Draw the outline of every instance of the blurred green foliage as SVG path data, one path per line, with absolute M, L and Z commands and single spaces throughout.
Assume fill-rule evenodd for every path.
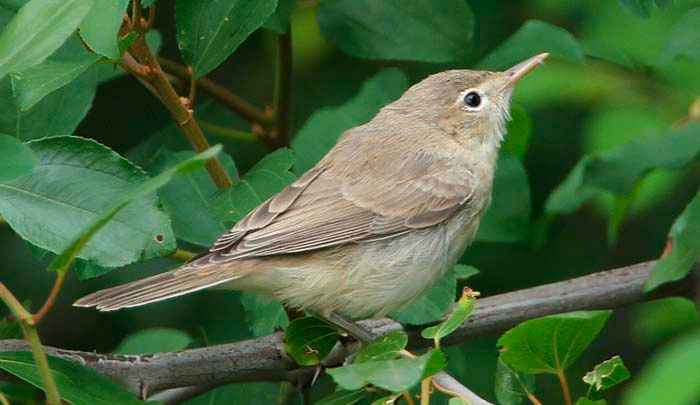
M 216 190 L 203 167 L 180 175 L 169 169 L 195 155 L 159 100 L 114 64 L 135 37 L 116 38 L 128 1 L 86 1 L 0 0 L 0 252 L 4 258 L 0 279 L 21 299 L 42 303 L 52 282 L 41 269 L 127 194 L 160 173 L 163 177 L 147 196 L 138 195 L 81 250 L 76 268 L 83 281 L 71 277 L 39 331 L 45 344 L 89 350 L 139 353 L 197 347 L 268 334 L 290 323 L 280 303 L 250 294 L 210 291 L 130 311 L 104 315 L 70 307 L 70 303 L 88 292 L 173 268 L 180 262 L 167 257 L 177 247 L 199 252 L 246 213 L 314 165 L 347 129 L 365 122 L 414 83 L 433 73 L 452 68 L 502 69 L 538 52 L 549 51 L 553 57 L 519 85 L 494 187 L 494 202 L 484 218 L 477 240 L 461 260 L 480 269 L 458 266 L 408 309 L 394 315 L 401 322 L 419 325 L 442 318 L 467 283 L 487 296 L 659 257 L 670 236 L 672 249 L 655 268 L 649 289 L 685 276 L 700 255 L 698 211 L 700 124 L 689 122 L 700 119 L 700 0 L 534 0 L 530 1 L 438 0 L 263 0 L 159 0 L 149 44 L 162 55 L 192 65 L 194 77 L 208 77 L 262 109 L 274 105 L 276 46 L 280 34 L 291 33 L 293 58 L 291 144 L 273 152 L 253 135 L 258 129 L 198 88 L 194 114 L 211 143 L 222 143 L 225 152 L 219 156 L 235 185 L 227 190 Z M 484 398 L 504 404 L 526 403 L 530 392 L 546 403 L 562 402 L 557 380 L 528 373 L 566 371 L 577 404 L 694 404 L 700 401 L 698 307 L 689 300 L 672 297 L 606 313 L 577 313 L 529 321 L 508 332 L 499 342 L 507 350 L 499 354 L 495 335 L 413 359 L 397 358 L 397 345 L 371 346 L 353 363 L 322 376 L 309 395 L 328 404 L 368 403 L 380 394 L 357 390 L 368 382 L 394 392 L 414 387 L 420 378 L 439 369 L 446 355 L 447 371 Z M 298 403 L 300 398 L 289 384 L 260 383 L 222 387 L 187 403 L 194 404 Z M 327 352 L 337 336 L 321 328 L 318 336 L 309 335 L 313 318 L 291 321 L 288 349 L 300 363 L 317 364 L 319 353 L 305 352 L 305 343 Z M 59 387 L 74 404 L 84 400 L 66 381 L 86 381 L 87 391 L 129 396 L 112 384 L 82 374 L 84 369 L 53 361 L 52 365 L 66 374 Z M 30 403 L 37 397 L 29 385 L 1 383 L 0 390 L 16 403 Z M 32 385 L 41 385 L 29 357 L 12 360 Z M 0 338 L 16 337 L 17 329 L 2 319 Z M 186 95 L 190 81 L 177 79 L 174 87 Z M 625 364 L 632 376 L 627 382 L 617 374 Z M 448 396 L 434 394 L 434 403 L 447 403 Z M 601 363 L 617 354 L 626 361 Z M 563 359 L 552 348 L 567 351 Z M 334 392 L 334 381 L 345 389 Z

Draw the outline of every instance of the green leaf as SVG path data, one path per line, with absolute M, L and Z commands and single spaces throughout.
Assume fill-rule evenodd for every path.
M 271 30 L 279 34 L 284 34 L 289 30 L 290 22 L 290 16 L 294 9 L 296 4 L 296 0 L 278 0 L 278 4 L 276 10 L 267 20 L 263 25 L 263 27 Z
M 293 152 L 283 148 L 275 151 L 267 155 L 254 166 L 237 182 L 231 187 L 220 193 L 212 204 L 216 211 L 216 216 L 222 221 L 236 222 L 267 199 L 281 190 L 297 178 L 289 171 L 294 163 L 295 159 Z
M 368 399 L 373 395 L 366 390 L 359 390 L 349 391 L 340 389 L 314 403 L 317 405 L 352 405 L 364 400 Z
M 15 103 L 21 112 L 28 111 L 48 95 L 74 81 L 99 60 L 100 56 L 85 49 L 83 45 L 76 37 L 71 37 L 55 54 L 45 61 L 21 72 L 11 75 L 15 98 Z M 89 87 L 93 87 L 88 82 L 84 84 Z
M 158 192 L 165 210 L 170 216 L 176 238 L 201 246 L 210 247 L 216 239 L 230 228 L 217 214 L 213 203 L 220 192 L 204 167 L 176 177 Z M 164 149 L 158 155 L 152 171 L 159 172 L 178 163 L 190 159 L 195 153 L 191 151 L 171 152 Z M 235 164 L 228 154 L 220 154 L 220 161 L 232 179 L 236 179 L 238 175 Z
M 517 157 L 503 152 L 499 157 L 493 185 L 492 201 L 481 221 L 476 237 L 476 241 L 487 242 L 496 242 L 507 243 L 528 240 L 530 229 L 531 203 L 529 181 L 522 162 Z
M 505 363 L 517 371 L 530 374 L 547 373 L 555 374 L 568 368 L 583 352 L 594 339 L 602 329 L 610 315 L 612 311 L 581 311 L 557 315 L 553 315 L 526 321 L 506 332 L 498 341 L 498 345 L 501 349 L 501 357 Z
M 356 126 L 369 121 L 382 107 L 399 98 L 408 87 L 408 79 L 400 70 L 394 68 L 383 70 L 365 82 L 357 95 L 342 106 L 322 108 L 314 112 L 292 141 L 292 148 L 297 154 L 297 162 L 294 169 L 297 174 L 302 174 L 315 165 L 336 143 L 341 134 L 345 131 Z
M 406 307 L 390 314 L 392 318 L 403 324 L 419 325 L 442 320 L 444 315 L 453 303 L 457 292 L 457 279 L 465 279 L 477 273 L 477 270 L 468 266 L 457 265 L 442 277 L 436 281 L 434 285 L 423 293 Z
M 329 354 L 339 338 L 337 331 L 332 327 L 326 323 L 314 317 L 306 316 L 308 317 L 299 318 L 292 320 L 286 329 L 284 339 L 286 352 L 301 366 L 311 366 L 319 364 L 322 359 Z
M 660 60 L 661 64 L 669 64 L 679 57 L 684 57 L 695 63 L 700 62 L 700 31 L 697 29 L 700 24 L 700 8 L 693 8 L 684 17 L 674 25 L 667 37 L 666 43 L 661 53 Z
M 85 228 L 80 233 L 61 254 L 56 257 L 49 266 L 49 270 L 58 271 L 66 271 L 95 235 L 99 231 L 113 219 L 118 213 L 131 204 L 132 208 L 139 205 L 139 200 L 144 200 L 153 195 L 161 187 L 171 180 L 176 174 L 188 172 L 202 166 L 206 161 L 214 156 L 220 151 L 221 147 L 217 145 L 175 166 L 153 178 L 143 182 L 134 187 L 130 187 L 122 191 L 122 194 L 114 199 L 115 203 L 103 213 L 98 216 Z M 168 232 L 166 236 L 161 233 L 155 235 L 154 239 L 157 244 L 165 245 L 166 237 L 172 239 L 172 232 L 169 227 L 169 222 L 166 222 Z M 167 250 L 163 248 L 158 252 L 161 256 L 174 250 L 174 241 L 172 246 L 168 246 Z M 96 159 L 92 164 L 97 168 L 101 167 Z M 142 257 L 151 252 L 144 251 Z M 146 210 L 138 212 L 143 215 Z M 106 171 L 107 166 L 101 168 Z
M 187 333 L 176 329 L 168 328 L 152 328 L 136 332 L 125 337 L 114 351 L 117 354 L 145 354 L 181 351 L 189 346 L 193 340 Z
M 39 161 L 32 174 L 9 182 L 0 183 L 0 213 L 12 228 L 24 239 L 37 246 L 55 253 L 60 253 L 73 245 L 87 227 L 91 227 L 109 216 L 116 214 L 115 207 L 134 201 L 107 224 L 105 230 L 89 242 L 79 257 L 90 260 L 103 267 L 114 267 L 153 257 L 169 254 L 176 247 L 169 220 L 158 207 L 158 201 L 153 189 L 150 195 L 142 193 L 147 177 L 141 170 L 108 148 L 94 141 L 83 138 L 64 136 L 43 139 L 27 143 L 37 156 Z
M 633 314 L 632 331 L 632 338 L 635 342 L 644 347 L 651 347 L 680 334 L 694 327 L 700 326 L 700 315 L 692 300 L 681 297 L 671 297 L 646 302 L 636 305 Z
M 0 134 L 0 155 L 2 158 L 0 161 L 0 182 L 6 182 L 22 176 L 30 174 L 33 170 L 37 163 L 37 158 L 30 148 L 12 136 Z
M 597 400 L 592 400 L 590 399 L 585 397 L 581 397 L 576 401 L 575 405 L 606 405 L 607 401 L 603 399 Z
M 251 293 L 241 293 L 241 303 L 245 309 L 246 319 L 253 336 L 265 336 L 275 332 L 275 330 L 287 327 L 289 321 L 285 309 L 279 301 L 262 295 Z
M 435 347 L 439 347 L 439 341 L 453 332 L 466 321 L 473 311 L 475 301 L 478 294 L 469 289 L 465 289 L 462 295 L 451 312 L 446 319 L 437 325 L 426 328 L 421 333 L 421 337 L 428 339 L 435 339 Z
M 630 378 L 630 373 L 619 356 L 613 356 L 613 357 L 595 366 L 593 370 L 585 374 L 583 378 L 584 382 L 599 391 L 610 388 Z
M 275 10 L 277 6 L 277 0 L 232 0 L 228 1 L 208 0 L 176 0 L 176 18 L 178 46 L 186 63 L 192 66 L 195 78 L 200 78 L 208 73 L 228 58 L 249 35 L 263 24 Z
M 449 399 L 448 404 L 449 405 L 471 405 L 471 403 L 467 401 L 467 400 L 460 397 L 453 397 Z
M 503 152 L 508 153 L 517 157 L 521 160 L 523 159 L 528 149 L 530 137 L 532 130 L 532 122 L 528 114 L 524 108 L 518 105 L 512 105 L 510 110 L 512 119 L 507 123 L 507 134 L 504 142 L 501 148 Z
M 9 77 L 0 81 L 0 132 L 12 135 L 23 140 L 37 139 L 49 136 L 63 135 L 72 133 L 90 109 L 96 91 L 98 70 L 89 69 L 74 81 L 48 95 L 25 112 L 20 111 L 20 101 L 15 98 Z M 30 97 L 23 103 L 31 103 L 35 95 Z
M 584 156 L 566 178 L 547 199 L 544 211 L 548 214 L 566 214 L 574 211 L 591 198 L 602 193 L 610 193 L 617 196 L 625 196 L 632 192 L 639 179 L 651 170 L 657 168 L 665 168 L 670 169 L 682 167 L 692 161 L 700 152 L 700 124 L 690 124 L 680 129 L 673 129 L 664 134 L 656 136 L 638 138 L 608 151 Z
M 563 29 L 538 20 L 528 20 L 519 30 L 490 53 L 478 64 L 479 67 L 494 70 L 504 70 L 536 54 L 543 52 L 549 52 L 552 56 L 576 62 L 584 60 L 584 53 L 582 47 L 570 33 Z
M 241 405 L 282 404 L 287 400 L 288 384 L 256 383 L 247 382 L 242 384 L 232 384 L 215 389 L 203 395 L 200 395 L 186 402 L 187 405 Z
M 31 0 L 25 4 L 5 27 L 0 36 L 0 79 L 11 73 L 25 70 L 42 62 L 65 42 L 88 12 L 92 6 L 92 0 Z
M 49 365 L 62 398 L 74 405 L 101 405 L 122 404 L 126 405 L 145 404 L 118 384 L 110 379 L 99 374 L 93 370 L 70 361 L 53 357 L 48 357 Z M 30 352 L 1 352 L 0 357 L 0 368 L 43 390 L 43 380 Z
M 96 53 L 113 60 L 119 59 L 121 55 L 118 44 L 118 33 L 124 17 L 129 0 L 94 0 L 95 4 L 79 26 L 80 35 L 87 45 Z
M 405 332 L 401 331 L 394 331 L 382 336 L 365 346 L 361 348 L 354 360 L 354 364 L 369 362 L 374 361 L 389 360 L 397 358 L 402 350 L 405 349 L 408 342 L 408 338 Z
M 647 292 L 652 290 L 663 284 L 684 278 L 694 267 L 700 255 L 700 192 L 692 200 L 682 213 L 675 221 L 670 231 L 671 245 L 671 251 L 667 254 L 659 259 L 652 270 L 644 288 Z
M 677 339 L 657 352 L 646 364 L 630 388 L 625 393 L 622 403 L 626 405 L 650 405 L 654 404 L 675 405 L 685 405 L 696 404 L 700 399 L 700 381 L 697 370 L 700 363 L 700 328 Z
M 503 405 L 518 405 L 528 403 L 528 393 L 535 393 L 535 375 L 521 373 L 514 370 L 504 362 L 500 355 L 497 362 L 495 381 L 495 393 L 498 404 Z
M 435 349 L 417 358 L 403 358 L 391 360 L 374 361 L 333 368 L 327 371 L 339 386 L 347 390 L 357 390 L 368 384 L 393 392 L 403 392 L 418 384 L 423 379 L 434 374 L 446 366 L 446 358 L 440 350 Z
M 668 0 L 619 0 L 620 4 L 637 15 L 644 18 L 648 18 L 651 16 L 652 10 L 663 7 L 667 6 L 670 1 Z
M 414 0 L 409 2 L 398 0 L 326 0 L 319 4 L 317 12 L 318 23 L 324 36 L 346 53 L 361 58 L 407 60 L 438 63 L 454 62 L 465 59 L 470 50 L 474 29 L 474 16 L 467 2 L 462 0 L 444 0 L 437 2 L 429 0 Z

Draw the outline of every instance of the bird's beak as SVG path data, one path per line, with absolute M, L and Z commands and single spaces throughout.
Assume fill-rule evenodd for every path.
M 541 53 L 526 60 L 512 67 L 504 72 L 507 76 L 507 80 L 506 87 L 510 87 L 514 86 L 517 82 L 527 74 L 543 63 L 545 59 L 549 56 L 549 53 Z

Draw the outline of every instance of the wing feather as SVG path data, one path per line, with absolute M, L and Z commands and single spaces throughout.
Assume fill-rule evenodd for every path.
M 345 137 L 332 152 L 313 169 L 248 215 L 228 232 L 220 237 L 210 250 L 221 258 L 238 259 L 310 251 L 340 244 L 393 237 L 411 230 L 434 226 L 449 218 L 470 200 L 476 187 L 475 178 L 467 164 L 462 160 L 454 158 L 454 153 L 446 153 L 428 143 L 400 144 L 389 153 L 384 149 L 380 160 L 376 154 L 383 148 L 374 139 Z M 385 162 L 397 162 L 389 166 Z

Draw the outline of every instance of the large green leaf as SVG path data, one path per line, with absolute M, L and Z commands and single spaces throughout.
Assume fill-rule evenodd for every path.
M 437 372 L 446 366 L 446 358 L 440 350 L 436 349 L 416 358 L 404 358 L 357 363 L 352 364 L 327 370 L 339 386 L 347 390 L 356 390 L 368 384 L 394 392 L 403 392 L 418 384 L 421 380 Z
M 700 326 L 700 315 L 693 301 L 687 298 L 679 297 L 672 297 L 645 302 L 637 305 L 634 309 L 631 333 L 632 338 L 638 346 L 646 348 L 655 346 L 694 327 Z
M 76 79 L 99 60 L 100 56 L 85 49 L 82 43 L 77 37 L 73 36 L 47 60 L 24 71 L 11 75 L 16 105 L 21 112 L 26 112 L 48 95 Z M 88 88 L 94 88 L 94 84 L 89 83 L 89 81 L 82 80 L 83 85 Z
M 0 213 L 12 228 L 23 238 L 35 245 L 55 253 L 63 252 L 87 227 L 107 213 L 109 208 L 139 188 L 148 179 L 144 172 L 108 148 L 94 141 L 82 138 L 65 136 L 32 141 L 27 144 L 40 160 L 33 173 L 10 182 L 0 183 Z M 158 207 L 158 202 L 155 192 L 135 200 L 120 212 L 106 225 L 105 229 L 93 238 L 79 256 L 106 267 L 116 267 L 137 261 L 170 253 L 176 247 L 169 219 Z
M 315 165 L 336 143 L 341 134 L 346 130 L 367 122 L 385 105 L 397 99 L 408 87 L 408 81 L 405 75 L 398 69 L 384 69 L 365 82 L 357 95 L 342 106 L 323 108 L 315 112 L 298 132 L 292 143 L 292 147 L 297 153 L 297 161 L 294 168 L 297 174 L 303 173 Z
M 94 0 L 95 4 L 79 26 L 80 35 L 88 46 L 96 53 L 104 56 L 110 59 L 115 60 L 121 57 L 118 44 L 118 35 L 119 29 L 122 23 L 129 0 Z
M 663 348 L 650 359 L 625 395 L 622 403 L 626 405 L 650 405 L 654 404 L 675 405 L 688 405 L 697 404 L 700 399 L 700 378 L 698 378 L 698 364 L 700 364 L 700 329 L 696 329 L 692 332 L 677 339 L 667 346 Z
M 36 139 L 51 136 L 68 134 L 72 133 L 85 116 L 91 107 L 96 92 L 97 76 L 97 71 L 90 69 L 67 85 L 53 92 L 34 105 L 27 112 L 20 111 L 20 101 L 15 98 L 9 78 L 0 81 L 0 132 L 10 134 L 24 140 Z
M 493 185 L 492 200 L 491 204 L 482 218 L 476 238 L 477 241 L 488 242 L 498 242 L 505 243 L 525 240 L 529 237 L 531 209 L 530 189 L 527 174 L 522 162 L 515 156 L 508 153 L 500 153 Z
M 30 174 L 37 164 L 37 159 L 31 149 L 15 138 L 8 135 L 0 134 L 0 156 L 2 156 L 2 160 L 0 160 L 0 182 L 9 181 L 21 176 Z
M 528 394 L 534 393 L 535 387 L 535 376 L 530 374 L 521 373 L 514 370 L 504 362 L 500 356 L 498 357 L 496 370 L 494 391 L 499 405 L 519 405 L 528 403 Z
M 77 27 L 93 5 L 93 0 L 31 0 L 23 6 L 11 20 L 0 35 L 0 79 L 9 73 L 22 71 L 42 62 L 65 42 Z
M 205 247 L 210 247 L 219 236 L 227 231 L 229 227 L 220 217 L 215 214 L 215 209 L 212 204 L 219 191 L 204 167 L 186 174 L 178 176 L 160 190 L 159 194 L 165 210 L 170 215 L 176 238 Z M 156 173 L 181 162 L 193 157 L 194 152 L 184 151 L 173 153 L 166 150 L 162 150 L 153 168 Z M 220 159 L 232 180 L 238 177 L 236 166 L 228 154 L 221 154 Z
M 479 67 L 495 70 L 504 70 L 536 54 L 543 52 L 548 52 L 553 56 L 572 61 L 581 61 L 584 57 L 583 49 L 572 35 L 563 29 L 538 20 L 529 20 L 519 30 L 490 53 L 479 63 Z
M 223 221 L 234 222 L 239 220 L 256 207 L 289 184 L 297 178 L 290 171 L 295 159 L 293 152 L 288 149 L 280 149 L 267 155 L 253 167 L 234 185 L 220 193 L 212 204 L 215 208 L 217 216 Z
M 241 303 L 245 310 L 247 323 L 249 326 L 253 336 L 265 336 L 270 334 L 277 330 L 287 326 L 289 322 L 285 309 L 280 302 L 270 297 L 258 294 L 250 293 L 241 293 Z
M 139 331 L 125 337 L 114 351 L 114 353 L 121 354 L 144 354 L 168 352 L 174 352 L 182 350 L 192 343 L 193 339 L 186 333 L 177 329 L 167 328 L 152 328 Z
M 176 18 L 178 46 L 186 63 L 192 66 L 195 78 L 199 78 L 205 75 L 215 68 L 231 55 L 250 34 L 261 26 L 275 10 L 277 6 L 277 0 L 231 0 L 227 1 L 211 0 L 176 0 Z
M 696 8 L 689 11 L 672 29 L 667 38 L 667 41 L 660 57 L 661 63 L 668 64 L 678 57 L 685 57 L 694 62 L 700 62 L 700 30 L 697 29 L 700 25 L 700 8 Z
M 97 233 L 115 217 L 126 206 L 154 195 L 157 190 L 171 180 L 176 174 L 185 173 L 202 166 L 204 162 L 220 151 L 221 146 L 215 146 L 175 166 L 153 178 L 143 182 L 128 190 L 124 190 L 122 194 L 116 197 L 109 208 L 92 220 L 90 224 L 79 233 L 62 253 L 55 258 L 49 266 L 49 270 L 64 272 L 68 270 L 73 262 Z M 159 244 L 164 244 L 165 235 L 157 234 L 154 239 Z M 165 225 L 170 232 L 168 235 L 172 235 L 169 225 L 169 220 Z M 104 272 L 96 272 L 92 271 L 91 274 L 96 275 L 104 274 Z M 89 278 L 87 274 L 82 274 L 80 278 Z M 142 256 L 147 257 L 144 253 Z
M 409 60 L 428 62 L 451 62 L 463 60 L 470 52 L 474 28 L 474 15 L 465 0 L 442 0 L 437 2 L 429 0 L 414 0 L 409 2 L 398 0 L 327 0 L 320 3 L 317 13 L 318 22 L 323 33 L 328 39 L 348 54 L 361 58 Z
M 652 271 L 649 278 L 645 284 L 645 291 L 650 291 L 665 283 L 682 279 L 694 268 L 700 255 L 700 192 L 693 199 L 674 223 L 670 231 L 671 245 L 671 251 L 657 262 Z
M 115 404 L 134 405 L 145 404 L 115 382 L 99 374 L 93 370 L 70 361 L 49 356 L 48 360 L 51 370 L 62 399 L 75 405 L 108 405 Z M 1 352 L 0 357 L 0 368 L 37 387 L 43 389 L 44 383 L 30 352 Z
M 523 322 L 502 335 L 497 344 L 501 349 L 501 357 L 505 363 L 517 371 L 531 374 L 546 373 L 556 374 L 568 368 L 584 351 L 602 329 L 610 315 L 612 311 L 590 311 L 586 312 L 574 312 L 543 317 Z
M 677 168 L 686 165 L 700 153 L 700 124 L 691 124 L 679 129 L 674 129 L 665 134 L 633 140 L 609 151 L 584 156 L 566 178 L 548 198 L 545 207 L 545 212 L 549 214 L 565 214 L 573 212 L 593 196 L 606 192 L 619 196 L 625 196 L 632 192 L 639 179 L 650 170 L 657 168 Z
M 457 291 L 457 280 L 467 278 L 479 272 L 473 267 L 461 265 L 457 265 L 442 277 L 430 288 L 424 292 L 414 301 L 404 308 L 391 314 L 391 317 L 401 323 L 407 324 L 418 325 L 441 320 L 454 301 Z

